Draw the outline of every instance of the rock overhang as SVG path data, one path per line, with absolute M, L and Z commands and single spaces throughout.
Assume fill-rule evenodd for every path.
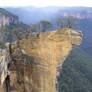
M 57 68 L 59 64 L 62 68 L 62 65 L 65 59 L 68 55 L 71 50 L 72 50 L 74 44 L 75 46 L 80 45 L 82 41 L 82 33 L 71 29 L 65 28 L 67 29 L 62 29 L 49 32 L 43 33 L 38 36 L 36 34 L 18 41 L 11 45 L 12 55 L 12 63 L 10 67 L 10 70 L 12 74 L 10 74 L 12 82 L 12 84 L 20 85 L 18 83 L 13 80 L 14 79 L 13 76 L 14 73 L 12 72 L 16 71 L 15 75 L 18 77 L 14 77 L 19 79 L 16 80 L 23 81 L 24 79 L 23 85 L 27 85 L 26 86 L 31 83 L 32 83 L 32 85 L 36 87 L 38 91 L 39 92 L 51 92 L 51 91 L 55 92 L 56 91 L 55 82 L 56 84 L 57 69 Z M 29 92 L 33 89 L 32 88 L 28 87 L 30 88 L 25 87 L 28 91 L 25 92 Z M 7 44 L 7 48 L 8 54 L 10 54 L 8 46 L 10 44 Z M 20 75 L 18 75 L 18 72 L 20 72 Z M 24 89 L 21 85 L 20 87 L 23 89 Z M 23 90 L 19 92 L 24 92 Z M 25 81 L 27 80 L 25 79 L 29 80 L 30 81 Z M 20 77 L 21 76 L 22 78 L 17 78 Z M 31 71 L 31 75 L 30 73 Z M 26 76 L 26 79 L 25 78 Z M 48 82 L 45 82 L 46 81 Z M 35 90 L 35 87 L 34 89 Z M 45 89 L 47 90 L 44 90 Z M 35 92 L 37 91 L 34 91 Z

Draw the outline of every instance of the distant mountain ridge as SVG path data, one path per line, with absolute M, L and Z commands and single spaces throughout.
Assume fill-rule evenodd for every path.
M 47 7 L 32 7 L 28 6 L 30 7 L 18 7 L 14 8 L 10 7 L 4 9 L 8 9 L 6 10 L 10 11 L 18 16 L 19 16 L 20 20 L 21 20 L 25 23 L 30 24 L 31 23 L 35 23 L 41 20 L 49 20 L 49 21 L 54 19 L 58 17 L 63 17 L 61 16 L 65 17 L 64 16 L 66 17 L 70 15 L 72 15 L 79 19 L 88 19 L 92 20 L 92 8 L 90 7 L 91 8 L 87 7 L 55 7 L 57 6 L 49 7 L 51 6 Z
M 62 10 L 62 9 L 58 11 L 60 17 L 61 16 L 65 17 L 69 16 L 73 16 L 78 19 L 91 19 L 92 21 L 92 8 L 86 7 L 69 7 L 67 8 L 66 8 Z

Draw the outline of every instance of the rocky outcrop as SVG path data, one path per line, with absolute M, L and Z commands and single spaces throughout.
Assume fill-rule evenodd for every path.
M 61 30 L 57 30 L 50 32 L 49 32 L 42 34 L 36 35 L 32 35 L 32 36 L 18 41 L 13 44 L 12 43 L 11 49 L 11 53 L 12 61 L 9 67 L 10 77 L 10 92 L 56 92 L 57 85 L 56 82 L 56 78 L 59 74 L 58 68 L 61 67 L 64 61 L 68 55 L 71 50 L 72 50 L 73 46 L 77 45 L 81 45 L 80 44 L 82 40 L 82 36 L 80 32 L 75 31 L 71 29 L 63 29 Z M 8 53 L 8 50 L 7 51 Z

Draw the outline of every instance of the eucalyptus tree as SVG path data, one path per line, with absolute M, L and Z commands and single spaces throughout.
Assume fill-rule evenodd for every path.
M 57 26 L 61 29 L 62 28 L 78 28 L 79 30 L 79 24 L 77 20 L 74 16 L 67 16 L 69 17 L 62 18 L 58 18 L 56 21 Z

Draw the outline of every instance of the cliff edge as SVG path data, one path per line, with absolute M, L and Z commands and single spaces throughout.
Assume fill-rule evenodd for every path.
M 58 89 L 58 84 L 56 81 L 57 76 L 58 76 L 60 71 L 58 70 L 60 66 L 61 69 L 64 61 L 73 47 L 80 44 L 82 40 L 82 35 L 81 33 L 71 29 L 63 29 L 61 30 L 57 30 L 50 32 L 43 33 L 38 35 L 33 35 L 29 37 L 18 41 L 11 45 L 11 51 L 12 61 L 9 67 L 10 85 L 10 92 L 56 92 L 56 89 Z

